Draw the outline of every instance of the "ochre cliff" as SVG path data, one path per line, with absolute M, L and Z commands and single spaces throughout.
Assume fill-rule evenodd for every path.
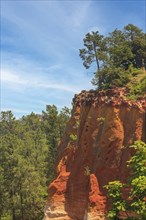
M 134 152 L 129 146 L 136 140 L 141 140 L 145 141 L 145 129 L 144 124 L 146 104 L 144 99 L 140 98 L 136 101 L 130 101 L 125 98 L 126 89 L 114 89 L 100 92 L 94 91 L 83 91 L 72 100 L 74 105 L 71 118 L 69 122 L 64 135 L 58 148 L 57 178 L 49 185 L 49 196 L 45 211 L 45 220 L 51 219 L 54 220 L 92 220 L 105 219 L 105 213 L 109 206 L 106 197 L 106 192 L 103 186 L 107 184 L 109 181 L 118 180 L 125 182 L 129 175 L 129 171 L 126 165 L 126 161 L 130 159 Z

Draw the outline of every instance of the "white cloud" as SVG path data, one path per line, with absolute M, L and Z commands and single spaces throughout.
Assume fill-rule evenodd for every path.
M 11 87 L 14 86 L 15 89 L 16 85 L 22 85 L 26 87 L 33 88 L 45 88 L 52 89 L 63 90 L 69 92 L 75 92 L 78 90 L 74 88 L 74 87 L 59 83 L 54 83 L 52 80 L 50 83 L 50 79 L 47 83 L 47 79 L 41 78 L 37 79 L 33 76 L 27 76 L 27 80 L 21 76 L 21 78 L 19 75 L 8 70 L 1 70 L 1 82 L 4 83 L 10 83 Z
M 26 90 L 26 94 L 28 88 L 32 90 L 38 88 L 40 93 L 41 88 L 50 91 L 49 89 L 53 89 L 57 90 L 61 92 L 65 91 L 71 93 L 76 93 L 83 89 L 88 89 L 90 84 L 90 80 L 86 73 L 86 71 L 82 65 L 82 64 L 78 66 L 78 64 L 74 65 L 75 64 L 70 65 L 70 63 L 57 63 L 53 62 L 49 63 L 43 63 L 35 61 L 36 60 L 29 59 L 24 56 L 13 53 L 8 53 L 4 52 L 6 53 L 2 53 L 1 77 L 3 87 L 7 85 L 14 90 L 18 90 L 19 92 Z
M 25 80 L 20 78 L 20 76 L 16 74 L 11 72 L 8 70 L 1 70 L 1 82 L 4 83 L 2 82 L 11 83 L 25 85 L 27 85 L 28 81 Z
M 4 103 L 3 107 L 7 106 L 18 109 L 35 109 L 35 112 L 47 103 L 53 103 L 58 106 L 67 105 L 71 102 L 71 97 L 76 93 L 83 89 L 89 89 L 92 87 L 90 82 L 93 75 L 91 69 L 87 70 L 82 66 L 82 62 L 79 57 L 78 49 L 83 47 L 83 39 L 88 32 L 97 30 L 104 35 L 118 25 L 120 26 L 132 21 L 140 23 L 143 26 L 144 9 L 138 10 L 139 20 L 134 16 L 136 10 L 131 10 L 129 15 L 128 6 L 125 12 L 125 7 L 118 7 L 129 3 L 122 3 L 117 2 L 112 4 L 104 1 L 96 1 L 90 0 L 84 1 L 55 1 L 2 1 L 2 11 L 1 15 L 2 27 L 2 43 L 1 64 L 2 98 Z M 135 4 L 130 3 L 131 6 Z M 140 4 L 136 2 L 137 6 Z

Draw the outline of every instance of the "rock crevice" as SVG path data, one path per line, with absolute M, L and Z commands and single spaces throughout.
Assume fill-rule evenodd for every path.
M 105 214 L 108 208 L 108 205 L 106 197 L 106 190 L 102 187 L 109 182 L 118 179 L 125 183 L 129 175 L 129 171 L 126 165 L 126 161 L 133 155 L 133 150 L 129 146 L 134 143 L 135 140 L 141 140 L 146 141 L 144 131 L 145 133 L 144 125 L 146 105 L 146 100 L 140 98 L 136 101 L 131 101 L 126 98 L 127 90 L 123 88 L 121 89 L 114 89 L 100 92 L 92 90 L 90 91 L 82 91 L 79 95 L 75 95 L 73 102 L 73 106 L 72 115 L 58 149 L 57 178 L 49 185 L 49 196 L 45 211 L 45 220 L 51 219 L 56 220 L 62 219 L 63 220 L 92 220 L 105 219 Z

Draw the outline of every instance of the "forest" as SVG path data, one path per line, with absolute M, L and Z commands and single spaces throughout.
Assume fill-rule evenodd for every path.
M 55 173 L 55 162 L 57 155 L 57 146 L 63 133 L 70 115 L 70 110 L 66 106 L 59 112 L 55 105 L 48 105 L 44 111 L 39 115 L 32 113 L 19 119 L 16 119 L 11 111 L 1 112 L 0 119 L 0 169 L 0 220 L 25 220 L 23 219 L 31 220 L 42 219 L 45 204 L 47 200 L 47 188 L 50 182 L 54 179 Z
M 65 106 L 60 112 L 55 105 L 47 105 L 46 110 L 39 114 L 32 113 L 17 120 L 11 111 L 2 111 L 0 117 L 0 204 L 0 220 L 42 220 L 44 208 L 47 198 L 47 186 L 51 183 L 55 176 L 55 162 L 57 158 L 57 147 L 62 136 L 65 130 L 66 125 L 72 112 Z M 129 90 L 128 99 L 136 100 L 139 96 L 143 96 L 146 91 L 146 78 L 145 74 L 146 60 L 146 54 L 145 33 L 136 26 L 129 24 L 122 30 L 115 30 L 105 37 L 97 32 L 88 33 L 83 40 L 84 44 L 84 48 L 79 50 L 80 56 L 83 61 L 83 64 L 88 70 L 95 62 L 94 75 L 92 82 L 97 90 L 104 90 L 113 88 L 126 86 Z M 113 184 L 105 186 L 109 191 L 109 193 L 113 200 L 114 207 L 110 214 L 112 220 L 117 214 L 118 206 L 116 202 L 120 200 L 120 192 L 116 198 L 114 197 L 115 189 L 117 193 L 123 185 L 119 181 Z M 141 179 L 142 195 L 146 190 Z M 145 182 L 145 169 L 141 174 Z M 124 210 L 127 204 L 122 206 Z M 145 158 L 140 165 L 144 164 Z M 137 184 L 134 181 L 134 188 Z M 141 144 L 145 150 L 145 145 Z M 138 156 L 138 161 L 141 156 Z M 141 178 L 139 175 L 137 178 Z M 145 207 L 142 209 L 145 211 Z

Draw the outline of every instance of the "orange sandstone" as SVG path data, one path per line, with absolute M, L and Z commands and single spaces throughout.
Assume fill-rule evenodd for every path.
M 58 154 L 57 175 L 56 179 L 49 185 L 49 196 L 45 211 L 45 220 L 85 220 L 89 219 L 92 220 L 105 219 L 105 214 L 108 208 L 109 204 L 107 203 L 106 192 L 103 186 L 109 182 L 117 179 L 126 182 L 129 172 L 126 165 L 126 161 L 133 155 L 133 150 L 129 146 L 136 140 L 141 140 L 145 141 L 145 128 L 144 124 L 146 104 L 145 100 L 142 98 L 136 101 L 130 101 L 125 99 L 126 89 L 122 88 L 98 92 L 93 90 L 89 91 L 83 91 L 78 95 L 76 95 L 73 101 L 74 105 L 71 118 L 68 124 L 64 135 L 58 148 Z M 71 134 L 78 138 L 72 141 Z

